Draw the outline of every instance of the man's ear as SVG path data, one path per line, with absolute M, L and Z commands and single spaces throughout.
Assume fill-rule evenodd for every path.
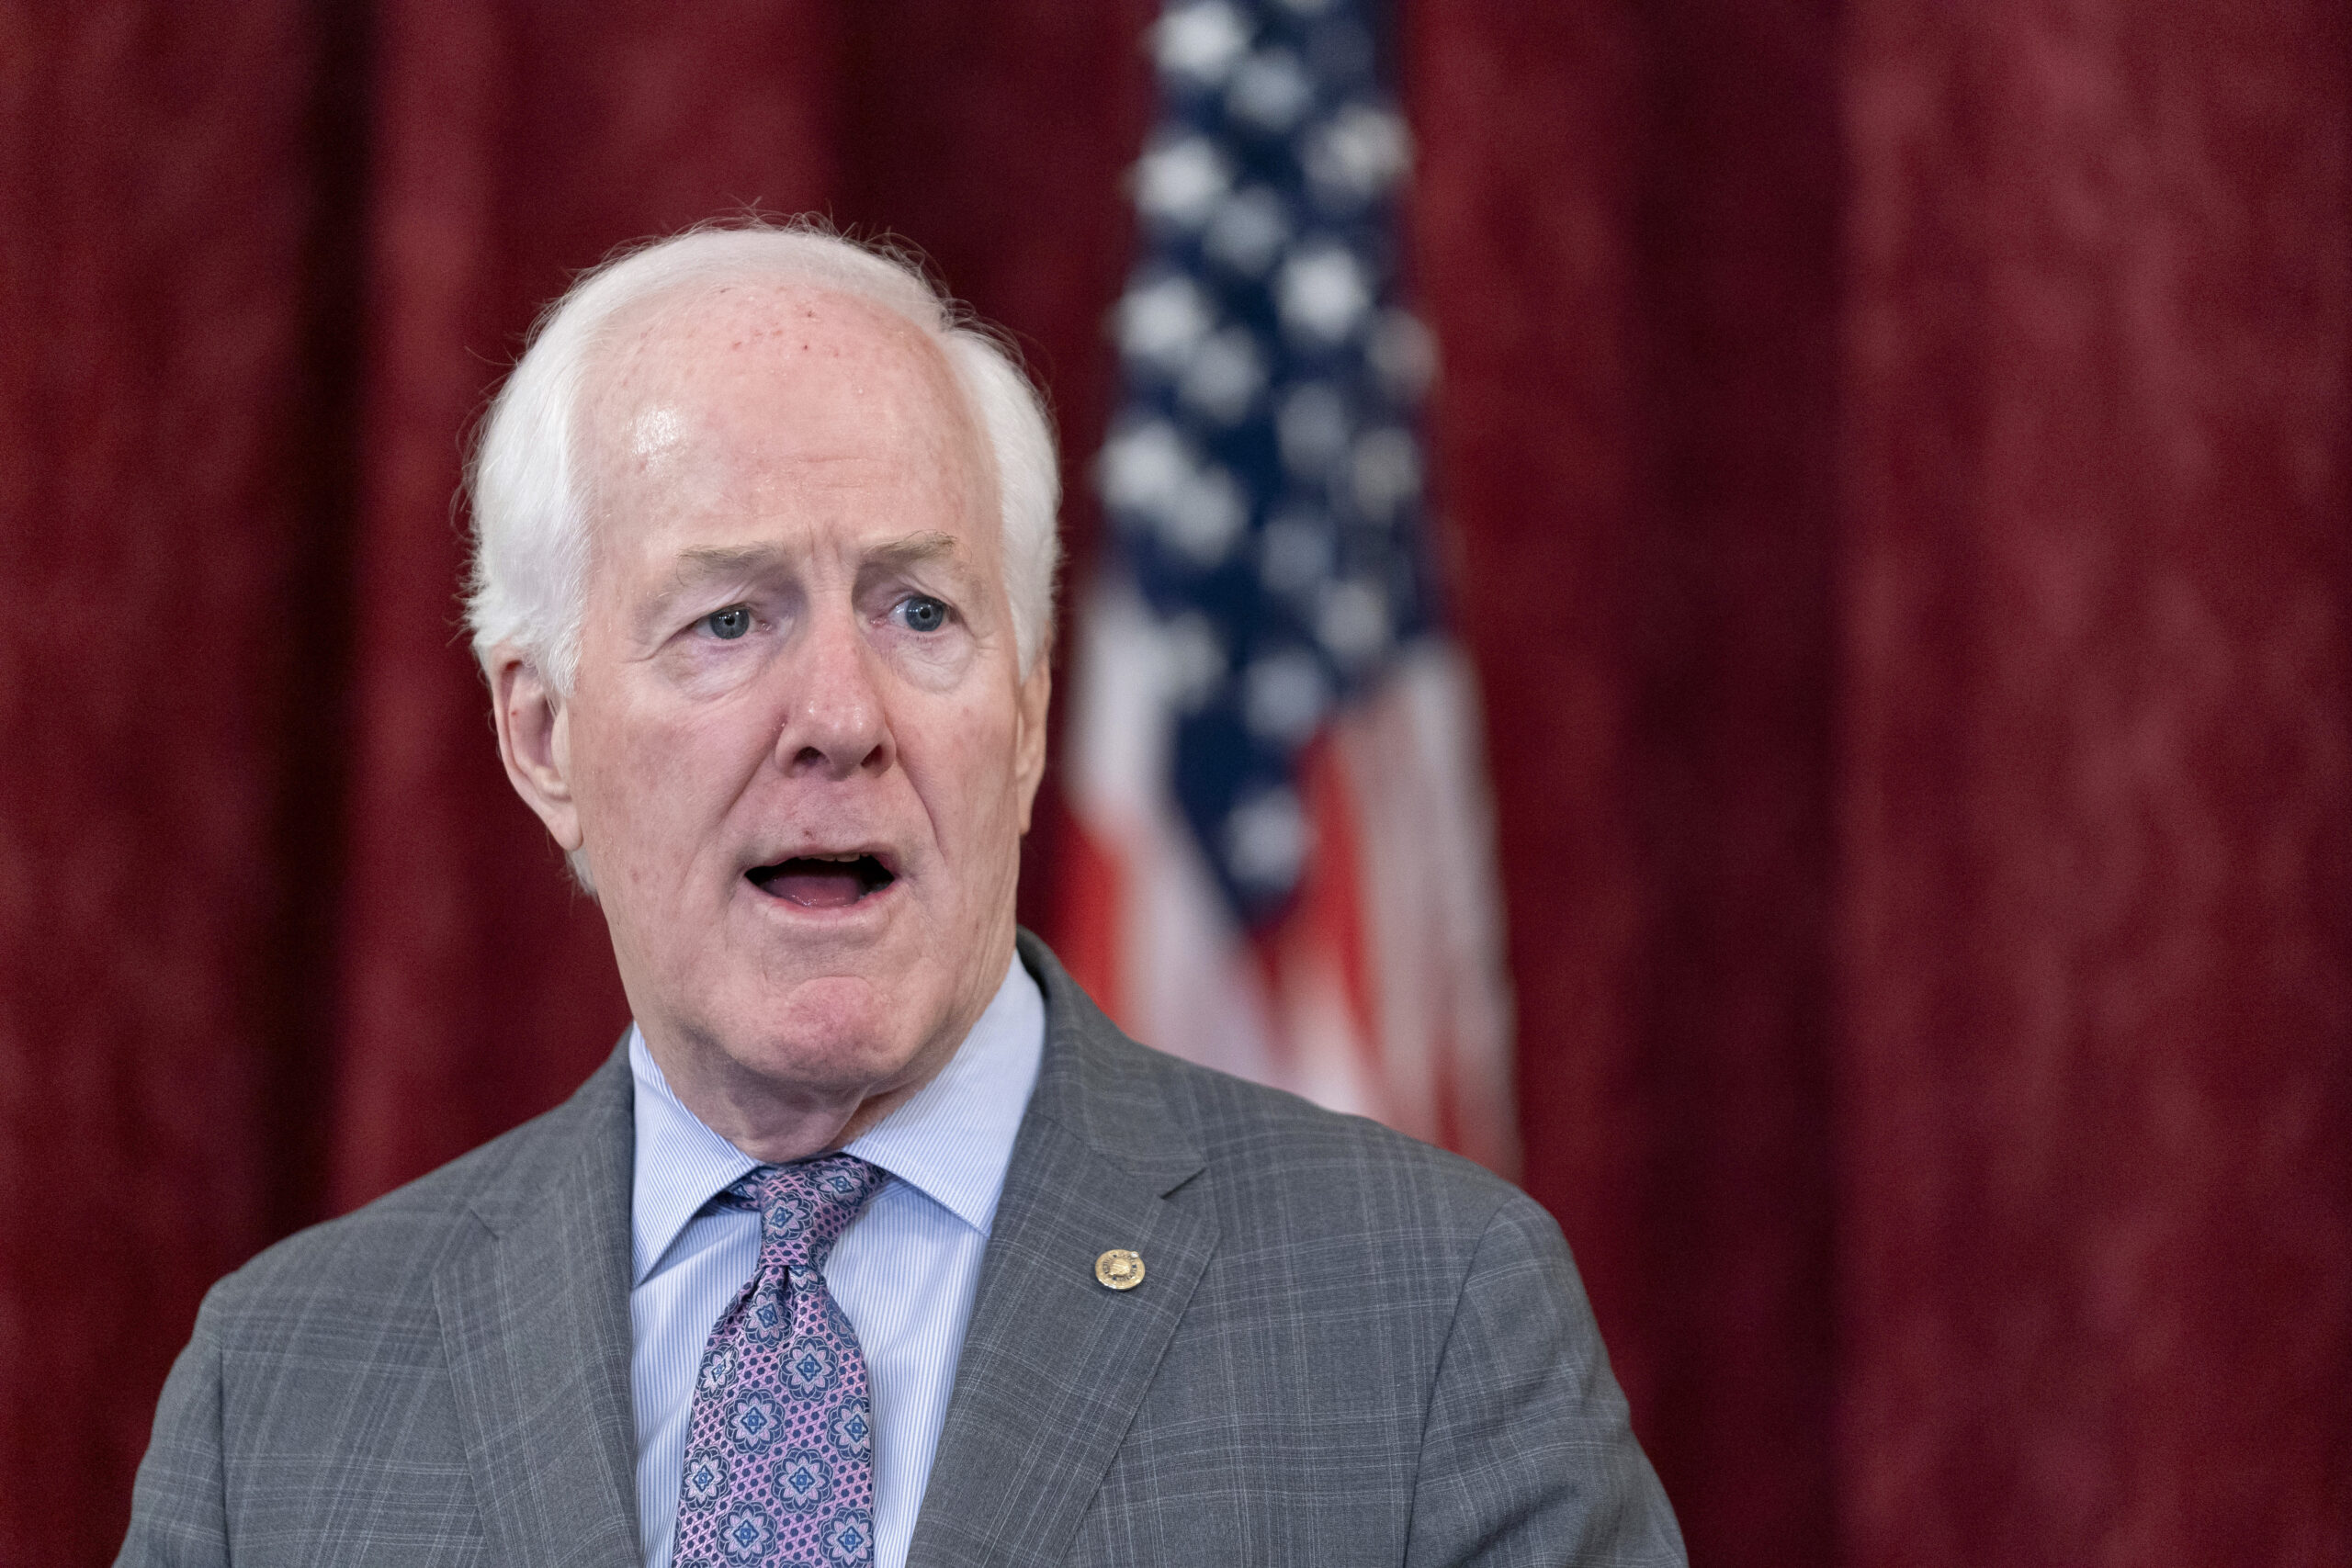
M 1020 832 L 1025 835 L 1030 829 L 1033 806 L 1045 769 L 1051 682 L 1049 649 L 1038 649 L 1032 668 L 1021 682 L 1017 703 L 1015 757 Z
M 567 856 L 579 851 L 582 839 L 571 785 L 567 705 L 531 659 L 511 645 L 500 644 L 485 656 L 501 758 L 514 789 L 537 815 Z

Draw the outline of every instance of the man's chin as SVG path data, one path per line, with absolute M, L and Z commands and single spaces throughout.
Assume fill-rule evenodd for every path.
M 816 1093 L 872 1092 L 891 1088 L 911 1068 L 926 1039 L 926 1032 L 910 1028 L 910 999 L 887 986 L 858 976 L 829 976 L 795 985 L 786 995 L 746 1020 L 726 1046 L 727 1054 L 741 1066 L 782 1087 L 803 1086 Z

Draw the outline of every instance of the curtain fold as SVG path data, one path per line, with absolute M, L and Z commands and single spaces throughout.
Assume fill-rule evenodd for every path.
M 2352 991 L 2352 718 L 2347 616 L 2347 18 L 2335 6 L 2044 5 L 1967 13 L 1924 2 L 1861 10 L 1849 56 L 1848 525 L 1840 637 L 1839 1269 L 1842 1497 L 1850 1551 L 1866 1562 L 2325 1562 L 2352 1552 L 2344 1372 L 2352 1346 L 2352 1066 L 2346 1001 Z
M 315 530 L 345 486 L 348 403 L 334 383 L 348 313 L 339 197 L 326 184 L 345 123 L 322 86 L 343 79 L 342 38 L 294 3 L 0 8 L 0 1560 L 100 1562 L 119 1540 L 130 1473 L 144 1446 L 155 1393 L 209 1281 L 310 1212 L 314 1154 L 295 1116 L 316 1117 L 322 1030 L 309 861 L 333 849 L 334 818 L 298 782 L 335 731 L 319 719 L 343 647 L 334 595 L 312 596 L 337 553 Z
M 1433 0 L 1408 10 L 1418 165 L 1418 283 L 1443 352 L 1436 448 L 1441 511 L 1454 526 L 1456 618 L 1482 676 L 1506 897 L 1529 1190 L 1562 1219 L 1695 1562 L 1788 1562 L 1834 1560 L 1831 1116 L 1827 1078 L 1841 189 L 1836 9 L 1825 4 L 1524 7 L 1497 0 Z

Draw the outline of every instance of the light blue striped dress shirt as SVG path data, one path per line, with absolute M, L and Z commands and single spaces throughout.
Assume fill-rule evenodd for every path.
M 987 1241 L 1020 1121 L 1035 1083 L 1044 1043 L 1045 1009 L 1041 992 L 1016 958 L 998 992 L 956 1055 L 935 1078 L 847 1148 L 892 1177 L 840 1238 L 823 1271 L 830 1291 L 855 1329 L 868 1371 L 875 1429 L 875 1534 L 877 1568 L 902 1568 L 948 1403 Z M 705 1213 L 706 1202 L 757 1163 L 702 1122 L 673 1095 L 639 1032 L 631 1031 L 636 1143 L 633 1201 L 632 1386 L 638 1438 L 637 1483 L 640 1544 L 647 1568 L 669 1568 L 695 1378 L 710 1329 L 757 1267 L 758 1215 L 731 1208 Z

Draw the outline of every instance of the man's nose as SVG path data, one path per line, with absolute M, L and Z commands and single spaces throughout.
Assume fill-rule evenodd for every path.
M 815 773 L 836 780 L 888 767 L 891 754 L 891 741 L 875 656 L 854 609 L 843 607 L 813 615 L 797 646 L 785 658 L 787 707 L 777 742 L 776 761 L 786 773 Z

